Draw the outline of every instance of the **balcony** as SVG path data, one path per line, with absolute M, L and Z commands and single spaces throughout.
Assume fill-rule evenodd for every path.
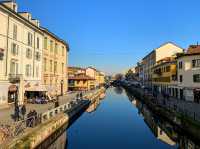
M 16 83 L 20 82 L 20 79 L 22 75 L 20 74 L 9 74 L 9 81 L 12 83 Z

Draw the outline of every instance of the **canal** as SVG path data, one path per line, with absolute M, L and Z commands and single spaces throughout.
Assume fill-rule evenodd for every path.
M 113 148 L 118 149 L 130 149 L 134 148 L 139 149 L 163 149 L 184 148 L 199 149 L 199 146 L 192 141 L 187 135 L 183 134 L 174 126 L 162 118 L 158 117 L 154 114 L 142 103 L 138 100 L 134 98 L 131 94 L 121 88 L 109 88 L 106 92 L 106 96 L 103 100 L 98 101 L 90 107 L 87 110 L 76 122 L 72 124 L 70 128 L 60 136 L 56 142 L 54 142 L 50 148 L 55 149 L 65 148 L 68 149 L 109 149 Z

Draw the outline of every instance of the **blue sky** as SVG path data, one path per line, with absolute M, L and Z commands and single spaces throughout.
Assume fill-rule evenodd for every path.
M 19 10 L 31 12 L 33 17 L 40 20 L 41 24 L 68 42 L 70 46 L 69 61 L 69 65 L 74 66 L 93 66 L 108 73 L 112 73 L 121 72 L 136 64 L 136 62 L 153 49 L 168 41 L 174 42 L 183 48 L 187 48 L 189 44 L 196 44 L 200 37 L 200 14 L 199 10 L 200 2 L 199 0 L 53 0 L 18 0 Z

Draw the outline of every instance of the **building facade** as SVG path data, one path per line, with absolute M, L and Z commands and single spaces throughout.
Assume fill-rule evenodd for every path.
M 42 68 L 42 55 L 43 37 L 43 33 L 39 26 L 40 25 L 38 20 L 32 19 L 31 15 L 27 12 L 18 12 L 18 8 L 17 4 L 11 1 L 6 1 L 4 2 L 0 2 L 0 18 L 1 22 L 0 33 L 0 77 L 0 105 L 5 104 L 12 103 L 16 100 L 18 100 L 19 104 L 23 104 L 24 100 L 24 95 L 27 90 L 28 92 L 30 88 L 34 88 L 35 86 L 39 86 L 42 78 L 41 76 Z
M 91 76 L 86 75 L 86 69 L 78 67 L 68 67 L 68 85 L 69 85 L 68 87 L 69 91 L 85 91 L 95 89 L 95 78 L 89 77 Z
M 178 70 L 177 68 L 178 81 L 179 93 L 180 91 L 183 95 L 182 99 L 188 101 L 192 101 L 198 103 L 200 103 L 200 46 L 198 45 L 191 45 L 188 50 L 187 53 L 179 55 L 177 58 L 177 64 Z
M 170 95 L 173 96 L 177 97 L 177 91 L 175 87 L 176 85 L 177 87 L 177 75 L 176 62 L 175 58 L 172 57 L 168 57 L 163 59 L 158 62 L 157 63 L 153 68 L 152 82 L 153 86 L 153 91 L 157 93 L 165 93 Z
M 150 88 L 152 88 L 152 78 L 153 72 L 152 70 L 155 64 L 160 60 L 166 57 L 170 57 L 177 54 L 178 53 L 182 53 L 183 51 L 183 49 L 176 45 L 170 42 L 168 42 L 155 49 L 147 55 L 142 59 L 143 63 L 143 79 L 144 85 Z
M 68 54 L 69 48 L 67 43 L 48 30 L 44 28 L 42 28 L 44 35 L 44 39 L 43 37 L 44 42 L 43 51 L 43 62 L 42 81 L 46 88 L 49 95 L 51 96 L 62 95 L 66 93 L 68 88 L 68 81 L 66 81 L 68 76 L 68 69 L 66 69 L 66 68 L 68 64 Z

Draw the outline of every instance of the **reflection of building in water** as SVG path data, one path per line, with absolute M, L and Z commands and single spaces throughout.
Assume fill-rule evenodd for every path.
M 193 139 L 192 140 L 189 138 L 192 138 L 183 132 L 184 131 L 179 130 L 179 131 L 177 130 L 178 128 L 165 119 L 154 114 L 148 109 L 148 107 L 139 100 L 138 100 L 130 93 L 126 91 L 126 93 L 129 99 L 134 106 L 138 109 L 138 113 L 144 117 L 144 120 L 145 122 L 151 130 L 155 137 L 161 141 L 168 144 L 173 146 L 177 144 L 178 144 L 179 148 L 180 149 L 200 149 L 200 143 L 192 141 Z M 180 133 L 181 132 L 183 133 Z
M 161 129 L 158 125 L 157 127 L 157 131 L 158 129 L 157 134 L 157 139 L 161 140 L 162 141 L 165 143 L 166 143 L 172 146 L 176 145 L 176 142 L 175 142 Z
M 181 146 L 179 146 L 180 148 L 181 149 L 200 149 L 200 146 L 196 144 L 186 136 L 181 136 L 183 137 L 180 137 L 179 145 Z
M 100 95 L 100 99 L 102 100 L 106 97 L 106 93 L 105 92 L 101 94 Z
M 159 124 L 160 124 L 158 120 L 154 118 L 151 112 L 152 111 L 150 111 L 145 107 L 147 106 L 143 106 L 142 112 L 144 117 L 144 120 L 149 127 L 152 131 L 156 138 L 163 142 L 172 146 L 176 145 L 176 142 L 171 139 L 168 134 L 167 131 L 162 129 L 163 126 L 159 126 Z
M 91 104 L 86 111 L 89 112 L 87 113 L 94 112 L 96 110 L 100 103 L 100 98 L 98 98 L 92 103 Z
M 47 148 L 50 149 L 65 149 L 67 144 L 67 132 L 66 131 L 59 137 L 58 138 L 55 142 L 50 145 L 51 146 Z

